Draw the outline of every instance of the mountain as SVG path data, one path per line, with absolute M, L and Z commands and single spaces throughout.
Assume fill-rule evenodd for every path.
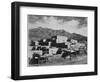
M 87 37 L 79 34 L 73 33 L 72 34 L 70 38 L 80 41 L 87 41 Z
M 48 38 L 52 38 L 50 37 L 58 35 L 70 37 L 71 35 L 72 34 L 63 30 L 54 30 L 47 28 L 37 27 L 39 28 L 30 29 L 29 32 L 29 39 L 37 40 L 42 39 L 46 38 L 44 39 Z
M 68 37 L 69 38 L 78 39 L 78 40 L 82 39 L 83 40 L 87 38 L 83 36 L 75 33 L 71 33 L 67 32 L 64 30 L 55 30 L 47 28 L 37 27 L 39 28 L 30 29 L 28 33 L 30 34 L 28 34 L 29 36 L 30 41 L 31 39 L 35 41 L 38 40 L 42 39 L 46 38 L 44 39 L 51 38 L 53 36 L 59 35 Z

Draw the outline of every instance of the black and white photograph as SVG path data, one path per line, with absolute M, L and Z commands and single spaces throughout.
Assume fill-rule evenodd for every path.
M 97 7 L 89 6 L 72 5 L 56 4 L 35 3 L 27 2 L 13 2 L 12 5 L 12 35 L 12 55 L 11 59 L 12 63 L 11 62 L 12 71 L 11 75 L 12 79 L 16 80 L 29 79 L 52 78 L 61 77 L 86 76 L 89 75 L 97 75 L 97 24 Z
M 83 17 L 67 16 L 61 16 L 43 15 L 36 15 L 30 14 L 28 15 L 27 16 L 27 32 L 28 30 L 27 39 L 28 39 L 27 42 L 27 64 L 29 67 L 32 66 L 47 66 L 64 65 L 71 65 L 86 64 L 88 63 L 87 58 L 88 57 L 87 46 L 88 45 L 87 42 L 88 42 L 87 37 L 88 19 L 87 17 Z

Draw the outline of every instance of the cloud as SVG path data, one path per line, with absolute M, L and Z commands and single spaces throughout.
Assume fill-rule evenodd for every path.
M 79 17 L 75 18 L 74 17 L 72 18 L 71 16 L 71 20 L 69 16 L 68 21 L 66 18 L 66 22 L 64 17 L 64 19 L 60 17 L 60 18 L 57 16 L 37 16 L 39 15 L 31 17 L 30 18 L 31 22 L 30 20 L 28 24 L 28 28 L 31 28 L 29 29 L 40 27 L 40 26 L 44 28 L 50 28 L 56 30 L 61 30 L 62 29 L 68 32 L 73 33 L 77 33 L 82 35 L 87 36 L 87 26 L 86 25 L 87 23 L 86 20 L 87 22 L 86 18 L 77 18 Z
M 86 36 L 87 36 L 87 28 L 85 27 L 82 28 L 77 30 L 75 33 L 80 34 Z

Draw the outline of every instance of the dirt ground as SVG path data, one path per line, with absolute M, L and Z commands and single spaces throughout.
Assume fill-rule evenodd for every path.
M 66 59 L 61 58 L 61 55 L 54 55 L 53 57 L 49 57 L 47 62 L 35 65 L 29 65 L 32 66 L 45 66 L 58 65 L 72 65 L 83 64 L 87 64 L 87 55 L 84 54 L 76 57 L 74 57 L 71 59 L 68 57 L 66 57 Z

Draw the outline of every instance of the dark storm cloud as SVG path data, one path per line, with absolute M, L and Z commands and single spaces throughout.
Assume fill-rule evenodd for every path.
M 82 25 L 87 26 L 87 17 L 81 17 L 67 16 L 51 16 L 54 17 L 58 20 L 62 20 L 62 22 L 67 22 L 68 21 L 75 20 L 79 21 L 79 27 L 80 29 Z M 37 22 L 37 21 L 44 22 L 45 22 L 44 19 L 44 17 L 48 17 L 46 18 L 52 17 L 48 15 L 28 15 L 28 22 L 31 24 L 33 24 Z
M 28 23 L 34 23 L 40 20 L 42 20 L 43 16 L 39 15 L 28 15 Z

